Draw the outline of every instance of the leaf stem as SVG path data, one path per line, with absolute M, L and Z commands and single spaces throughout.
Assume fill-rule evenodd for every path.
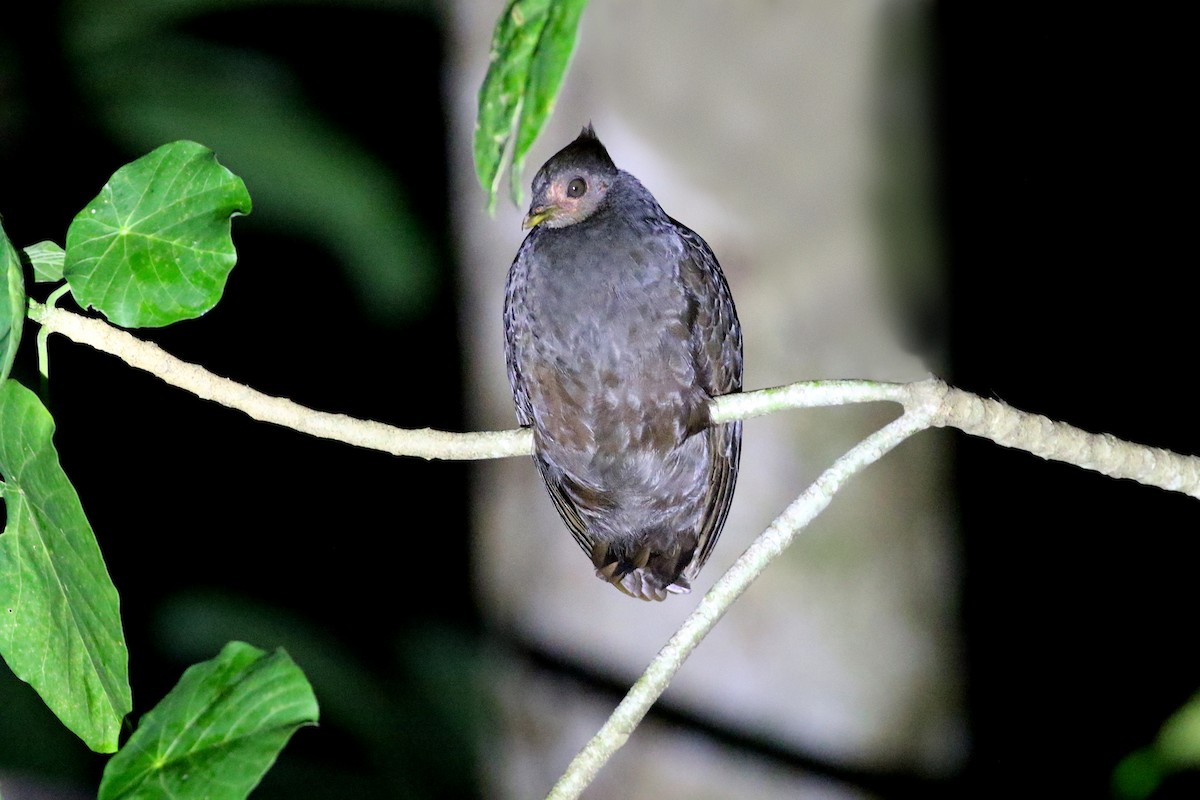
M 46 383 L 49 378 L 49 368 L 47 348 L 47 342 L 49 330 L 43 325 L 36 338 L 36 343 L 39 371 L 43 385 L 43 396 L 45 396 L 47 388 Z M 46 303 L 47 307 L 54 308 L 60 298 L 70 290 L 70 285 L 65 283 L 49 294 Z M 31 308 L 35 303 L 31 301 Z

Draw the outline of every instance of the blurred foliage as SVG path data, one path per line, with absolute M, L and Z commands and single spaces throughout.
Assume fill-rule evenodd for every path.
M 1152 796 L 1168 777 L 1182 772 L 1200 769 L 1200 693 L 1197 693 L 1164 723 L 1153 743 L 1130 754 L 1119 763 L 1113 774 L 1113 791 L 1115 796 L 1128 800 L 1138 800 Z
M 243 598 L 212 592 L 190 592 L 177 595 L 160 609 L 156 628 L 162 650 L 178 663 L 188 663 L 229 639 L 253 640 L 263 647 L 283 647 L 303 669 L 321 702 L 323 739 L 345 738 L 367 768 L 355 780 L 356 791 L 348 792 L 335 763 L 319 758 L 287 758 L 273 769 L 255 797 L 291 797 L 295 787 L 307 786 L 304 797 L 408 798 L 473 796 L 477 774 L 479 735 L 490 715 L 482 677 L 483 665 L 476 640 L 459 630 L 431 623 L 406 633 L 381 666 L 366 663 L 349 651 L 335 634 L 285 610 L 268 607 Z
M 78 782 L 94 764 L 94 758 L 72 733 L 63 725 L 29 685 L 19 680 L 4 666 L 0 665 L 0 758 L 6 767 L 15 767 L 30 775 L 38 775 L 49 781 Z
M 378 324 L 398 324 L 427 309 L 438 280 L 437 254 L 431 237 L 413 215 L 412 203 L 387 169 L 355 140 L 323 118 L 309 105 L 288 66 L 260 50 L 217 43 L 187 30 L 202 16 L 273 5 L 261 0 L 184 0 L 167 3 L 148 0 L 117 4 L 107 0 L 74 0 L 64 10 L 66 50 L 76 77 L 103 125 L 133 150 L 146 151 L 168 140 L 189 139 L 206 143 L 246 181 L 260 206 L 260 222 L 297 231 L 323 244 L 350 272 L 364 307 Z M 403 83 L 403 75 L 362 76 L 386 85 L 380 101 Z M 382 4 L 404 10 L 422 9 L 425 5 L 408 2 Z M 382 3 L 365 0 L 338 6 L 376 8 Z M 380 114 L 378 105 L 363 106 L 363 115 Z

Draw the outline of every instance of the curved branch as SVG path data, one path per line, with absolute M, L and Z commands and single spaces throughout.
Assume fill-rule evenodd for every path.
M 761 534 L 705 596 L 647 668 L 603 726 L 572 761 L 548 796 L 548 800 L 568 800 L 578 797 L 626 740 L 664 691 L 684 661 L 737 598 L 812 519 L 824 509 L 847 480 L 917 431 L 930 427 L 954 427 L 1005 446 L 1023 449 L 1045 458 L 1064 461 L 1108 474 L 1200 497 L 1200 459 L 1124 442 L 1108 435 L 1093 434 L 957 390 L 936 379 L 907 384 L 881 384 L 853 381 L 831 381 L 788 386 L 716 399 L 713 418 L 719 422 L 795 406 L 887 400 L 904 403 L 905 414 L 854 447 L 831 466 Z
M 152 343 L 143 341 L 102 321 L 31 302 L 29 316 L 48 330 L 115 356 L 131 366 L 149 372 L 167 383 L 206 399 L 243 412 L 257 420 L 287 427 L 312 435 L 393 454 L 431 459 L 473 460 L 532 454 L 532 438 L 528 430 L 457 433 L 428 429 L 403 429 L 377 422 L 360 420 L 345 415 L 316 411 L 286 399 L 267 395 L 173 356 Z
M 904 384 L 851 380 L 810 381 L 715 398 L 711 410 L 714 423 L 747 418 L 786 409 L 885 401 L 929 409 L 929 426 L 950 427 L 1040 456 L 1200 498 L 1200 458 L 1130 443 L 1106 434 L 1095 434 L 956 389 L 936 379 Z M 284 426 L 307 434 L 399 455 L 433 459 L 478 460 L 531 454 L 533 440 L 528 430 L 457 433 L 428 429 L 406 429 L 310 409 L 286 399 L 266 395 L 177 358 L 106 323 L 30 301 L 29 317 L 43 325 L 44 332 L 55 332 L 108 353 L 175 386 L 244 413 L 258 420 Z

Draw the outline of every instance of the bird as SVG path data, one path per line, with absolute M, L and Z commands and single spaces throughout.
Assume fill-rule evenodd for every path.
M 741 421 L 712 424 L 709 408 L 712 398 L 742 391 L 743 361 L 742 331 L 728 283 L 712 250 L 702 237 L 668 215 L 636 176 L 617 168 L 589 122 L 576 139 L 550 158 L 533 177 L 531 204 L 522 226 L 529 229 L 507 274 L 503 316 L 507 372 L 520 426 L 532 429 L 535 463 L 557 512 L 594 566 L 596 575 L 634 598 L 660 601 L 673 594 L 686 594 L 711 553 L 728 516 L 738 472 L 742 437 Z

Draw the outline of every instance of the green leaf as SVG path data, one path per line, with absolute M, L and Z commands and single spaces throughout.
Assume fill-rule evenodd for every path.
M 318 718 L 317 702 L 302 672 L 281 648 L 269 654 L 242 642 L 230 642 L 215 659 L 191 666 L 164 699 L 142 719 L 136 732 L 105 768 L 98 800 L 175 799 L 235 800 L 246 797 L 262 778 L 294 731 L 300 726 L 314 724 Z
M 23 275 L 19 257 L 0 225 L 0 384 L 4 383 L 9 374 L 19 346 L 25 316 L 26 300 Z
M 76 493 L 61 468 L 52 440 L 54 422 L 34 394 L 11 379 L 0 386 L 0 473 L 3 477 L 7 525 L 0 537 L 0 653 L 18 678 L 31 684 L 60 720 L 94 750 L 112 753 L 117 747 L 120 722 L 132 707 L 127 668 L 127 654 L 119 613 L 119 599 Z
M 511 0 L 495 27 L 490 54 L 490 65 L 479 93 L 477 119 L 474 137 L 474 153 L 477 175 L 488 196 L 488 211 L 494 211 L 505 152 L 513 140 L 510 188 L 514 203 L 521 205 L 521 173 L 526 155 L 553 110 L 561 82 L 575 47 L 579 21 L 587 0 Z
M 73 221 L 67 233 L 65 276 L 78 303 L 96 308 L 113 322 L 124 327 L 161 326 L 202 315 L 218 302 L 237 256 L 230 236 L 231 216 L 250 213 L 251 201 L 242 180 L 218 163 L 210 150 L 193 142 L 182 141 L 165 145 L 118 170 L 100 193 Z
M 35 282 L 44 283 L 62 281 L 64 274 L 65 252 L 61 246 L 52 241 L 43 241 L 23 249 L 33 266 Z

